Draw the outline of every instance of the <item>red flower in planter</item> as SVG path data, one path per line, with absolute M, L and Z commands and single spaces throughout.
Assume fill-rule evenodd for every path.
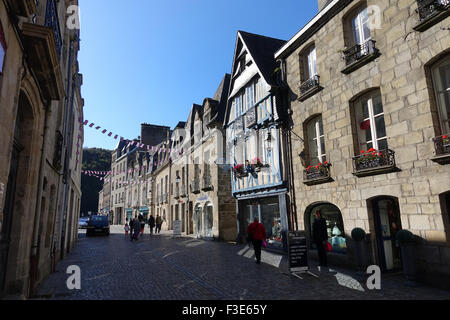
M 363 150 L 362 149 L 361 154 L 365 154 L 365 151 Z
M 446 139 L 449 137 L 446 135 L 445 135 L 441 138 Z

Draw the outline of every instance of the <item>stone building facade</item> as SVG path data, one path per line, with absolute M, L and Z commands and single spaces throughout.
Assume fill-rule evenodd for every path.
M 228 93 L 230 84 L 230 74 L 225 74 L 213 98 L 205 98 L 202 105 L 193 105 L 185 129 L 186 137 L 184 141 L 182 154 L 186 154 L 186 158 L 182 158 L 188 165 L 185 171 L 187 175 L 184 180 L 190 184 L 187 193 L 187 206 L 181 206 L 189 211 L 184 215 L 187 219 L 186 224 L 191 226 L 188 231 L 198 237 L 231 241 L 236 241 L 236 200 L 232 197 L 230 176 L 231 170 L 226 160 L 226 137 L 223 122 L 226 110 Z
M 450 66 L 449 5 L 447 1 L 382 0 L 354 1 L 320 1 L 321 11 L 274 55 L 281 62 L 285 80 L 289 88 L 290 107 L 292 111 L 292 145 L 295 152 L 292 159 L 294 171 L 298 228 L 311 234 L 312 214 L 319 209 L 327 221 L 332 252 L 330 256 L 332 263 L 355 264 L 354 246 L 350 236 L 355 226 L 364 229 L 368 235 L 367 242 L 371 262 L 381 266 L 383 270 L 403 269 L 400 252 L 395 241 L 395 234 L 401 229 L 407 229 L 425 240 L 418 247 L 417 261 L 422 279 L 448 285 L 450 274 L 450 171 L 449 162 Z
M 162 230 L 171 230 L 173 227 L 173 212 L 170 211 L 170 198 L 173 191 L 170 187 L 171 185 L 171 170 L 170 147 L 171 142 L 170 136 L 164 141 L 155 147 L 159 150 L 153 155 L 153 171 L 152 169 L 153 187 L 152 193 L 153 199 L 152 213 L 156 216 L 155 217 L 159 215 L 163 221 Z
M 55 264 L 70 250 L 76 237 L 80 204 L 81 152 L 83 141 L 83 128 L 78 127 L 79 120 L 83 117 L 83 103 L 80 90 L 82 79 L 78 69 L 79 29 L 68 29 L 67 19 L 71 16 L 66 12 L 69 5 L 77 5 L 79 1 L 57 1 L 51 0 L 35 1 L 0 1 L 0 134 L 0 230 L 0 296 L 31 296 L 36 286 L 55 268 Z

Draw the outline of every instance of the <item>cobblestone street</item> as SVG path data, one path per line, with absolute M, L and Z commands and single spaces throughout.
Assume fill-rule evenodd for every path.
M 137 242 L 132 242 L 122 234 L 121 227 L 112 226 L 110 237 L 86 237 L 84 231 L 80 233 L 78 242 L 71 253 L 57 267 L 57 272 L 49 276 L 39 289 L 34 299 L 79 300 L 89 299 L 98 300 L 120 299 L 129 300 L 147 299 L 156 300 L 250 300 L 347 299 L 450 299 L 450 292 L 424 286 L 408 287 L 400 274 L 382 275 L 382 290 L 367 290 L 366 280 L 349 271 L 339 269 L 334 272 L 320 274 L 313 262 L 311 270 L 320 276 L 319 279 L 305 274 L 303 281 L 288 274 L 286 257 L 263 251 L 262 265 L 254 264 L 253 250 L 243 245 L 230 244 L 214 241 L 206 241 L 189 238 L 172 238 L 170 233 L 150 236 L 146 227 L 146 234 Z M 66 271 L 69 265 L 78 265 L 81 270 L 81 290 L 68 290 L 66 286 L 68 275 Z

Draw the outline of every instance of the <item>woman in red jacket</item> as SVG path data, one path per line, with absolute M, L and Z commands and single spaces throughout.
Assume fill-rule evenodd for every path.
M 255 216 L 254 222 L 249 225 L 247 229 L 247 233 L 252 242 L 254 248 L 256 259 L 256 263 L 260 265 L 261 257 L 261 249 L 263 241 L 266 240 L 266 232 L 265 228 L 263 224 L 259 223 L 259 219 Z

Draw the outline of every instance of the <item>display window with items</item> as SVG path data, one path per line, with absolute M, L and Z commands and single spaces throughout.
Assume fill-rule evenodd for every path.
M 328 237 L 328 241 L 331 246 L 331 252 L 338 253 L 347 254 L 347 246 L 345 237 L 343 221 L 341 213 L 339 209 L 335 206 L 331 204 L 320 204 L 313 207 L 308 211 L 307 215 L 309 224 L 308 225 L 309 229 L 310 239 L 313 239 L 313 224 L 315 220 L 315 216 L 314 213 L 319 210 L 321 214 L 326 221 L 327 233 Z M 311 241 L 311 249 L 317 249 L 313 241 Z
M 253 222 L 256 216 L 266 229 L 266 241 L 269 247 L 282 249 L 283 247 L 282 222 L 279 205 L 278 197 L 270 198 L 250 201 L 246 201 L 244 207 L 245 207 L 244 230 Z

